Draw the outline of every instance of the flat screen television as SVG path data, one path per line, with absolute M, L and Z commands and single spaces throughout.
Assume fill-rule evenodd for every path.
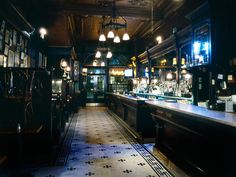
M 125 69 L 124 73 L 125 77 L 133 77 L 133 69 Z
M 189 66 L 192 67 L 196 66 L 207 65 L 211 63 L 211 48 L 210 31 L 210 27 L 208 23 L 205 24 L 200 26 L 194 29 L 194 38 L 192 44 L 192 55 L 190 63 L 189 61 Z

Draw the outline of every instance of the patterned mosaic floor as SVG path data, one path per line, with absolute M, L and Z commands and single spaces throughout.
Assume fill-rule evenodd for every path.
M 37 177 L 85 177 L 89 176 L 100 177 L 158 177 L 158 176 L 165 177 L 171 177 L 172 175 L 167 171 L 163 167 L 154 157 L 133 139 L 127 135 L 127 134 L 119 124 L 107 113 L 105 108 L 99 107 L 86 107 L 88 108 L 81 109 L 78 117 L 75 117 L 70 127 L 66 141 L 56 164 L 59 166 L 28 170 L 29 172 Z

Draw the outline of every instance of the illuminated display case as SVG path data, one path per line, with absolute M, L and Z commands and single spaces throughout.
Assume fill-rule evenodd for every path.
M 189 63 L 189 67 L 193 67 L 198 66 L 207 65 L 211 64 L 211 48 L 210 29 L 210 23 L 208 22 L 204 22 L 204 23 L 194 29 L 193 33 L 192 52 L 192 56 L 188 62 Z

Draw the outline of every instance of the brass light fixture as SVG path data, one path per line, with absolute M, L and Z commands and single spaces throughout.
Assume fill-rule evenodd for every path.
M 118 30 L 123 29 L 125 30 L 125 34 L 124 32 L 122 39 L 123 40 L 125 41 L 130 40 L 129 34 L 127 32 L 127 22 L 124 17 L 120 15 L 118 16 L 117 17 L 117 12 L 115 2 L 117 1 L 113 1 L 112 10 L 112 16 L 105 18 L 107 17 L 103 17 L 103 20 L 101 25 L 102 29 L 102 32 L 99 37 L 99 41 L 106 41 L 106 37 L 105 36 L 103 32 L 106 29 L 110 30 L 109 31 L 107 35 L 107 38 L 112 39 L 114 43 L 120 43 L 120 38 L 118 35 Z

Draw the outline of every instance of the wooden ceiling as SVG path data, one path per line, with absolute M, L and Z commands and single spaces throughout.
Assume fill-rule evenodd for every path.
M 43 26 L 48 29 L 47 39 L 50 45 L 55 46 L 70 46 L 82 41 L 97 41 L 101 27 L 102 17 L 112 16 L 112 7 L 114 3 L 117 10 L 117 16 L 120 15 L 126 19 L 128 27 L 127 30 L 133 40 L 135 37 L 144 38 L 152 38 L 158 34 L 165 36 L 167 36 L 175 26 L 180 27 L 189 23 L 185 16 L 188 13 L 205 1 L 206 0 L 21 0 L 23 1 L 15 0 L 11 0 L 23 13 L 24 15 L 36 29 Z M 123 33 L 122 29 L 119 33 Z

